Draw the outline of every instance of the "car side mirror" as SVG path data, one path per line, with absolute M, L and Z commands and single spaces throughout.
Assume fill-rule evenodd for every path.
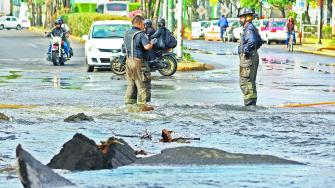
M 82 38 L 83 40 L 87 41 L 89 39 L 88 35 L 83 35 Z

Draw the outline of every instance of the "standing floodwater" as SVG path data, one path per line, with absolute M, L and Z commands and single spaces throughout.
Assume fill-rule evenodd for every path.
M 289 103 L 314 103 L 335 101 L 335 93 L 333 59 L 319 56 L 300 54 L 289 56 L 280 49 L 263 48 L 260 54 L 261 59 L 258 80 L 259 106 L 252 108 L 242 107 L 243 99 L 238 86 L 238 57 L 234 55 L 220 55 L 201 53 L 195 53 L 194 58 L 216 66 L 216 70 L 203 72 L 178 72 L 173 78 L 166 78 L 154 73 L 152 91 L 155 111 L 144 113 L 129 113 L 125 107 L 123 98 L 126 85 L 125 80 L 105 71 L 90 73 L 84 73 L 82 44 L 72 43 L 76 55 L 70 65 L 62 67 L 54 67 L 43 59 L 47 43 L 43 38 L 26 32 L 13 32 L 9 33 L 4 31 L 0 37 L 0 41 L 8 41 L 0 44 L 0 48 L 5 50 L 0 52 L 0 100 L 5 104 L 23 104 L 30 108 L 2 109 L 0 111 L 12 119 L 8 122 L 0 122 L 0 187 L 22 187 L 17 175 L 11 170 L 3 170 L 15 164 L 15 148 L 19 143 L 45 165 L 75 133 L 81 133 L 98 143 L 116 134 L 131 135 L 143 135 L 147 130 L 152 136 L 153 140 L 141 140 L 137 138 L 123 138 L 135 149 L 143 149 L 150 155 L 156 154 L 166 148 L 181 146 L 192 146 L 218 148 L 230 152 L 256 154 L 267 154 L 301 162 L 307 165 L 244 165 L 222 166 L 165 166 L 161 167 L 143 166 L 129 166 L 111 170 L 75 172 L 58 171 L 62 176 L 83 187 L 181 187 L 244 187 L 332 187 L 335 182 L 335 107 L 330 105 L 299 108 L 279 108 L 278 106 Z M 176 137 L 200 137 L 200 141 L 193 141 L 189 144 L 172 143 L 168 144 L 160 143 L 161 129 L 174 130 Z M 221 47 L 222 43 L 213 43 L 209 49 L 204 41 L 186 42 L 189 47 L 212 52 L 226 50 Z M 94 118 L 94 122 L 72 123 L 63 122 L 65 117 L 82 112 Z M 24 44 L 35 44 L 39 50 L 33 49 L 31 53 L 23 53 L 30 48 L 22 48 L 22 53 L 10 51 L 23 39 L 28 41 Z M 236 49 L 234 44 L 227 44 L 229 50 Z

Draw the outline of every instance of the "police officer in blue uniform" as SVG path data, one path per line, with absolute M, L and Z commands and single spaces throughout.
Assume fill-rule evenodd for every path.
M 133 27 L 127 31 L 124 38 L 124 42 L 126 50 L 127 59 L 126 64 L 126 70 L 127 88 L 126 92 L 125 101 L 126 105 L 132 104 L 136 104 L 140 106 L 142 111 L 152 110 L 153 108 L 147 105 L 146 104 L 150 96 L 150 88 L 149 88 L 151 80 L 151 76 L 150 69 L 147 62 L 148 60 L 148 50 L 153 49 L 153 44 L 151 44 L 148 37 L 144 31 L 144 17 L 138 15 L 133 18 L 132 23 Z
M 255 14 L 253 10 L 249 8 L 244 8 L 239 12 L 240 22 L 243 28 L 243 33 L 240 44 L 238 49 L 240 61 L 240 69 L 239 73 L 240 79 L 240 87 L 244 96 L 244 102 L 245 106 L 256 105 L 257 101 L 256 79 L 259 62 L 259 56 L 257 51 L 260 47 L 262 45 L 262 41 L 257 29 L 252 23 Z

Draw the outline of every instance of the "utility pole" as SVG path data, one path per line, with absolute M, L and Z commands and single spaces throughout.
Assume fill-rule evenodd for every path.
M 182 58 L 182 45 L 183 43 L 182 32 L 183 12 L 183 0 L 178 0 L 177 11 L 178 20 L 177 27 L 177 56 L 178 58 Z
M 260 6 L 259 15 L 259 19 L 262 19 L 262 10 L 263 4 L 262 0 L 260 0 Z
M 318 0 L 319 10 L 318 25 L 319 23 L 318 30 L 318 43 L 321 44 L 322 44 L 321 37 L 322 39 L 322 28 L 323 22 L 322 24 L 323 16 L 323 0 Z

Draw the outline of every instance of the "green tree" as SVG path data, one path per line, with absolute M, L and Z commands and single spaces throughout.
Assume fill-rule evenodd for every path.
M 272 5 L 272 6 L 277 8 L 281 11 L 282 15 L 282 17 L 286 18 L 284 17 L 286 17 L 285 13 L 285 9 L 286 11 L 289 5 L 292 5 L 292 1 L 290 0 L 268 0 L 268 3 Z
M 249 7 L 251 8 L 258 9 L 260 4 L 260 0 L 240 0 L 241 6 L 242 7 Z

